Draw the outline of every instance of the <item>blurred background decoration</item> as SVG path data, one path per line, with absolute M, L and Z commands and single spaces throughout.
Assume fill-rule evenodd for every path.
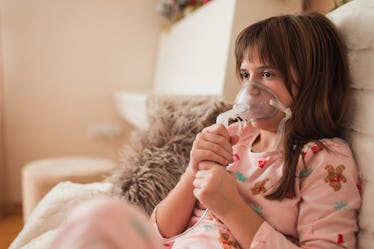
M 193 12 L 193 11 L 210 2 L 214 0 L 161 0 L 157 7 L 157 11 L 167 20 L 168 24 L 172 24 L 183 18 L 185 16 Z
M 166 21 L 166 26 L 173 24 L 202 6 L 214 0 L 160 0 L 157 6 L 157 10 Z M 326 6 L 333 6 L 332 9 L 330 7 L 329 11 L 335 9 L 348 2 L 353 0 L 331 0 L 332 3 L 325 3 Z M 319 0 L 318 1 L 304 0 L 304 9 L 307 10 L 314 9 L 309 7 L 316 4 L 316 2 L 323 2 Z M 317 3 L 318 6 L 321 6 L 321 3 Z
M 333 0 L 334 2 L 334 9 L 339 7 L 344 4 L 349 2 L 350 1 L 352 0 Z

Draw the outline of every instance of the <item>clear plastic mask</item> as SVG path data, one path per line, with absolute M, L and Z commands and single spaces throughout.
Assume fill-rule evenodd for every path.
M 258 120 L 272 118 L 281 110 L 285 115 L 278 125 L 277 134 L 276 148 L 281 149 L 280 146 L 283 139 L 286 121 L 291 118 L 292 114 L 290 108 L 286 108 L 280 101 L 277 95 L 270 89 L 258 83 L 250 81 L 246 81 L 238 93 L 236 99 L 235 103 L 232 109 L 218 115 L 216 122 L 218 124 L 222 124 L 228 127 L 230 120 L 237 120 L 246 124 L 247 120 L 251 122 Z
M 232 109 L 224 113 L 220 114 L 217 118 L 217 122 L 228 126 L 229 120 L 250 121 L 256 121 L 256 120 L 272 118 L 280 111 L 284 112 L 286 115 L 285 120 L 289 119 L 291 116 L 291 112 L 289 108 L 285 108 L 279 100 L 278 96 L 270 89 L 261 84 L 251 81 L 245 81 L 242 86 L 236 97 L 235 103 Z
M 260 84 L 250 81 L 246 81 L 248 82 L 244 82 L 240 90 L 237 95 L 235 102 L 234 109 L 239 109 L 243 110 L 246 109 L 246 113 L 241 116 L 244 120 L 254 121 L 254 120 L 270 118 L 276 115 L 278 109 L 271 103 L 279 102 L 277 95 L 273 91 L 266 87 Z

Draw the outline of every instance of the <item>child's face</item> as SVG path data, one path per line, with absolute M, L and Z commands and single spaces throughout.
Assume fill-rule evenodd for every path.
M 252 50 L 252 60 L 244 59 L 241 64 L 240 70 L 241 74 L 242 81 L 250 80 L 262 84 L 273 91 L 279 98 L 280 102 L 286 107 L 290 106 L 292 102 L 292 98 L 287 89 L 286 88 L 282 74 L 275 68 L 270 65 L 265 64 L 261 62 L 257 53 L 257 50 Z M 257 120 L 252 122 L 252 125 L 257 128 L 269 131 L 276 132 L 278 128 L 279 123 L 285 115 L 283 112 L 279 111 L 274 117 L 267 119 Z

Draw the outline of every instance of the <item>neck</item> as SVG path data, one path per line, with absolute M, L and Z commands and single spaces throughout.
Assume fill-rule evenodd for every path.
M 252 150 L 255 152 L 265 152 L 274 150 L 277 145 L 278 140 L 277 137 L 277 132 L 268 131 L 262 130 L 260 130 L 260 132 L 259 136 L 253 144 L 252 146 Z

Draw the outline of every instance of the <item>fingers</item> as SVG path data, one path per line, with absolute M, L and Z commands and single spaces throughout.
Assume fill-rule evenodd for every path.
M 199 178 L 197 175 L 196 173 L 196 175 L 193 182 L 193 187 L 196 188 L 200 189 L 204 187 L 206 183 L 206 182 L 203 175 L 200 174 Z M 198 171 L 198 173 L 200 172 L 202 171 Z
M 192 149 L 190 153 L 190 163 L 189 165 L 195 173 L 198 169 L 198 166 L 201 161 L 211 161 L 217 163 L 221 165 L 226 165 L 233 162 L 232 144 L 236 138 L 231 138 L 226 128 L 222 125 L 213 125 L 202 130 L 196 137 L 193 143 Z
M 209 171 L 207 170 L 216 169 L 223 169 L 223 170 L 227 169 L 220 164 L 215 163 L 210 161 L 203 161 L 198 164 L 198 171 L 195 176 L 196 177 L 200 177 L 204 176 L 205 173 L 203 173 Z
M 193 183 L 193 187 L 194 187 L 193 191 L 194 195 L 197 199 L 201 201 L 203 197 L 202 196 L 203 193 L 205 193 L 209 192 L 209 186 L 211 185 L 211 181 L 209 180 L 211 177 L 211 172 L 207 171 L 209 170 L 207 169 L 212 167 L 212 165 L 208 165 L 204 162 L 202 163 L 200 163 L 199 171 L 196 172 L 195 177 Z M 202 170 L 200 169 L 202 165 L 206 165 L 203 167 L 208 170 Z
M 195 148 L 201 150 L 205 150 L 210 151 L 229 160 L 232 158 L 232 147 L 229 141 L 222 137 L 211 133 L 202 133 L 198 134 L 195 141 L 196 141 Z
M 230 136 L 230 141 L 231 145 L 235 145 L 239 140 L 239 136 L 237 135 L 232 135 L 234 136 Z
M 199 200 L 205 207 L 210 208 L 215 207 L 219 203 L 225 198 L 224 192 L 228 189 L 229 190 L 235 188 L 236 184 L 235 178 L 225 170 L 225 168 L 217 164 L 210 161 L 204 161 L 199 163 L 199 170 L 196 172 L 195 177 L 192 183 L 193 185 L 193 193 L 197 200 Z
M 215 167 L 223 167 L 215 163 L 208 161 L 202 161 L 204 162 L 200 162 L 198 166 L 198 171 L 196 172 L 194 180 L 193 185 L 195 188 L 201 188 L 205 186 L 206 186 L 207 179 L 208 179 L 211 174 L 210 174 L 209 170 Z
M 198 134 L 195 140 L 197 149 L 206 150 L 210 150 L 215 153 L 219 154 L 223 157 L 229 162 L 232 158 L 232 146 L 230 142 L 230 137 L 226 129 L 223 125 L 214 126 L 208 127 Z
M 222 156 L 222 153 L 216 153 L 210 150 L 200 149 L 194 149 L 193 151 L 192 149 L 190 156 L 195 159 L 193 159 L 194 165 L 196 167 L 195 170 L 197 170 L 198 164 L 201 161 L 212 161 L 217 163 L 221 165 L 226 165 L 233 161 L 232 156 L 232 155 L 226 153 L 224 154 L 228 154 L 226 156 Z
M 218 125 L 213 125 L 205 128 L 203 131 L 205 130 L 211 133 L 222 136 L 227 140 L 231 139 L 230 138 L 230 136 L 225 126 L 221 124 L 216 124 Z

